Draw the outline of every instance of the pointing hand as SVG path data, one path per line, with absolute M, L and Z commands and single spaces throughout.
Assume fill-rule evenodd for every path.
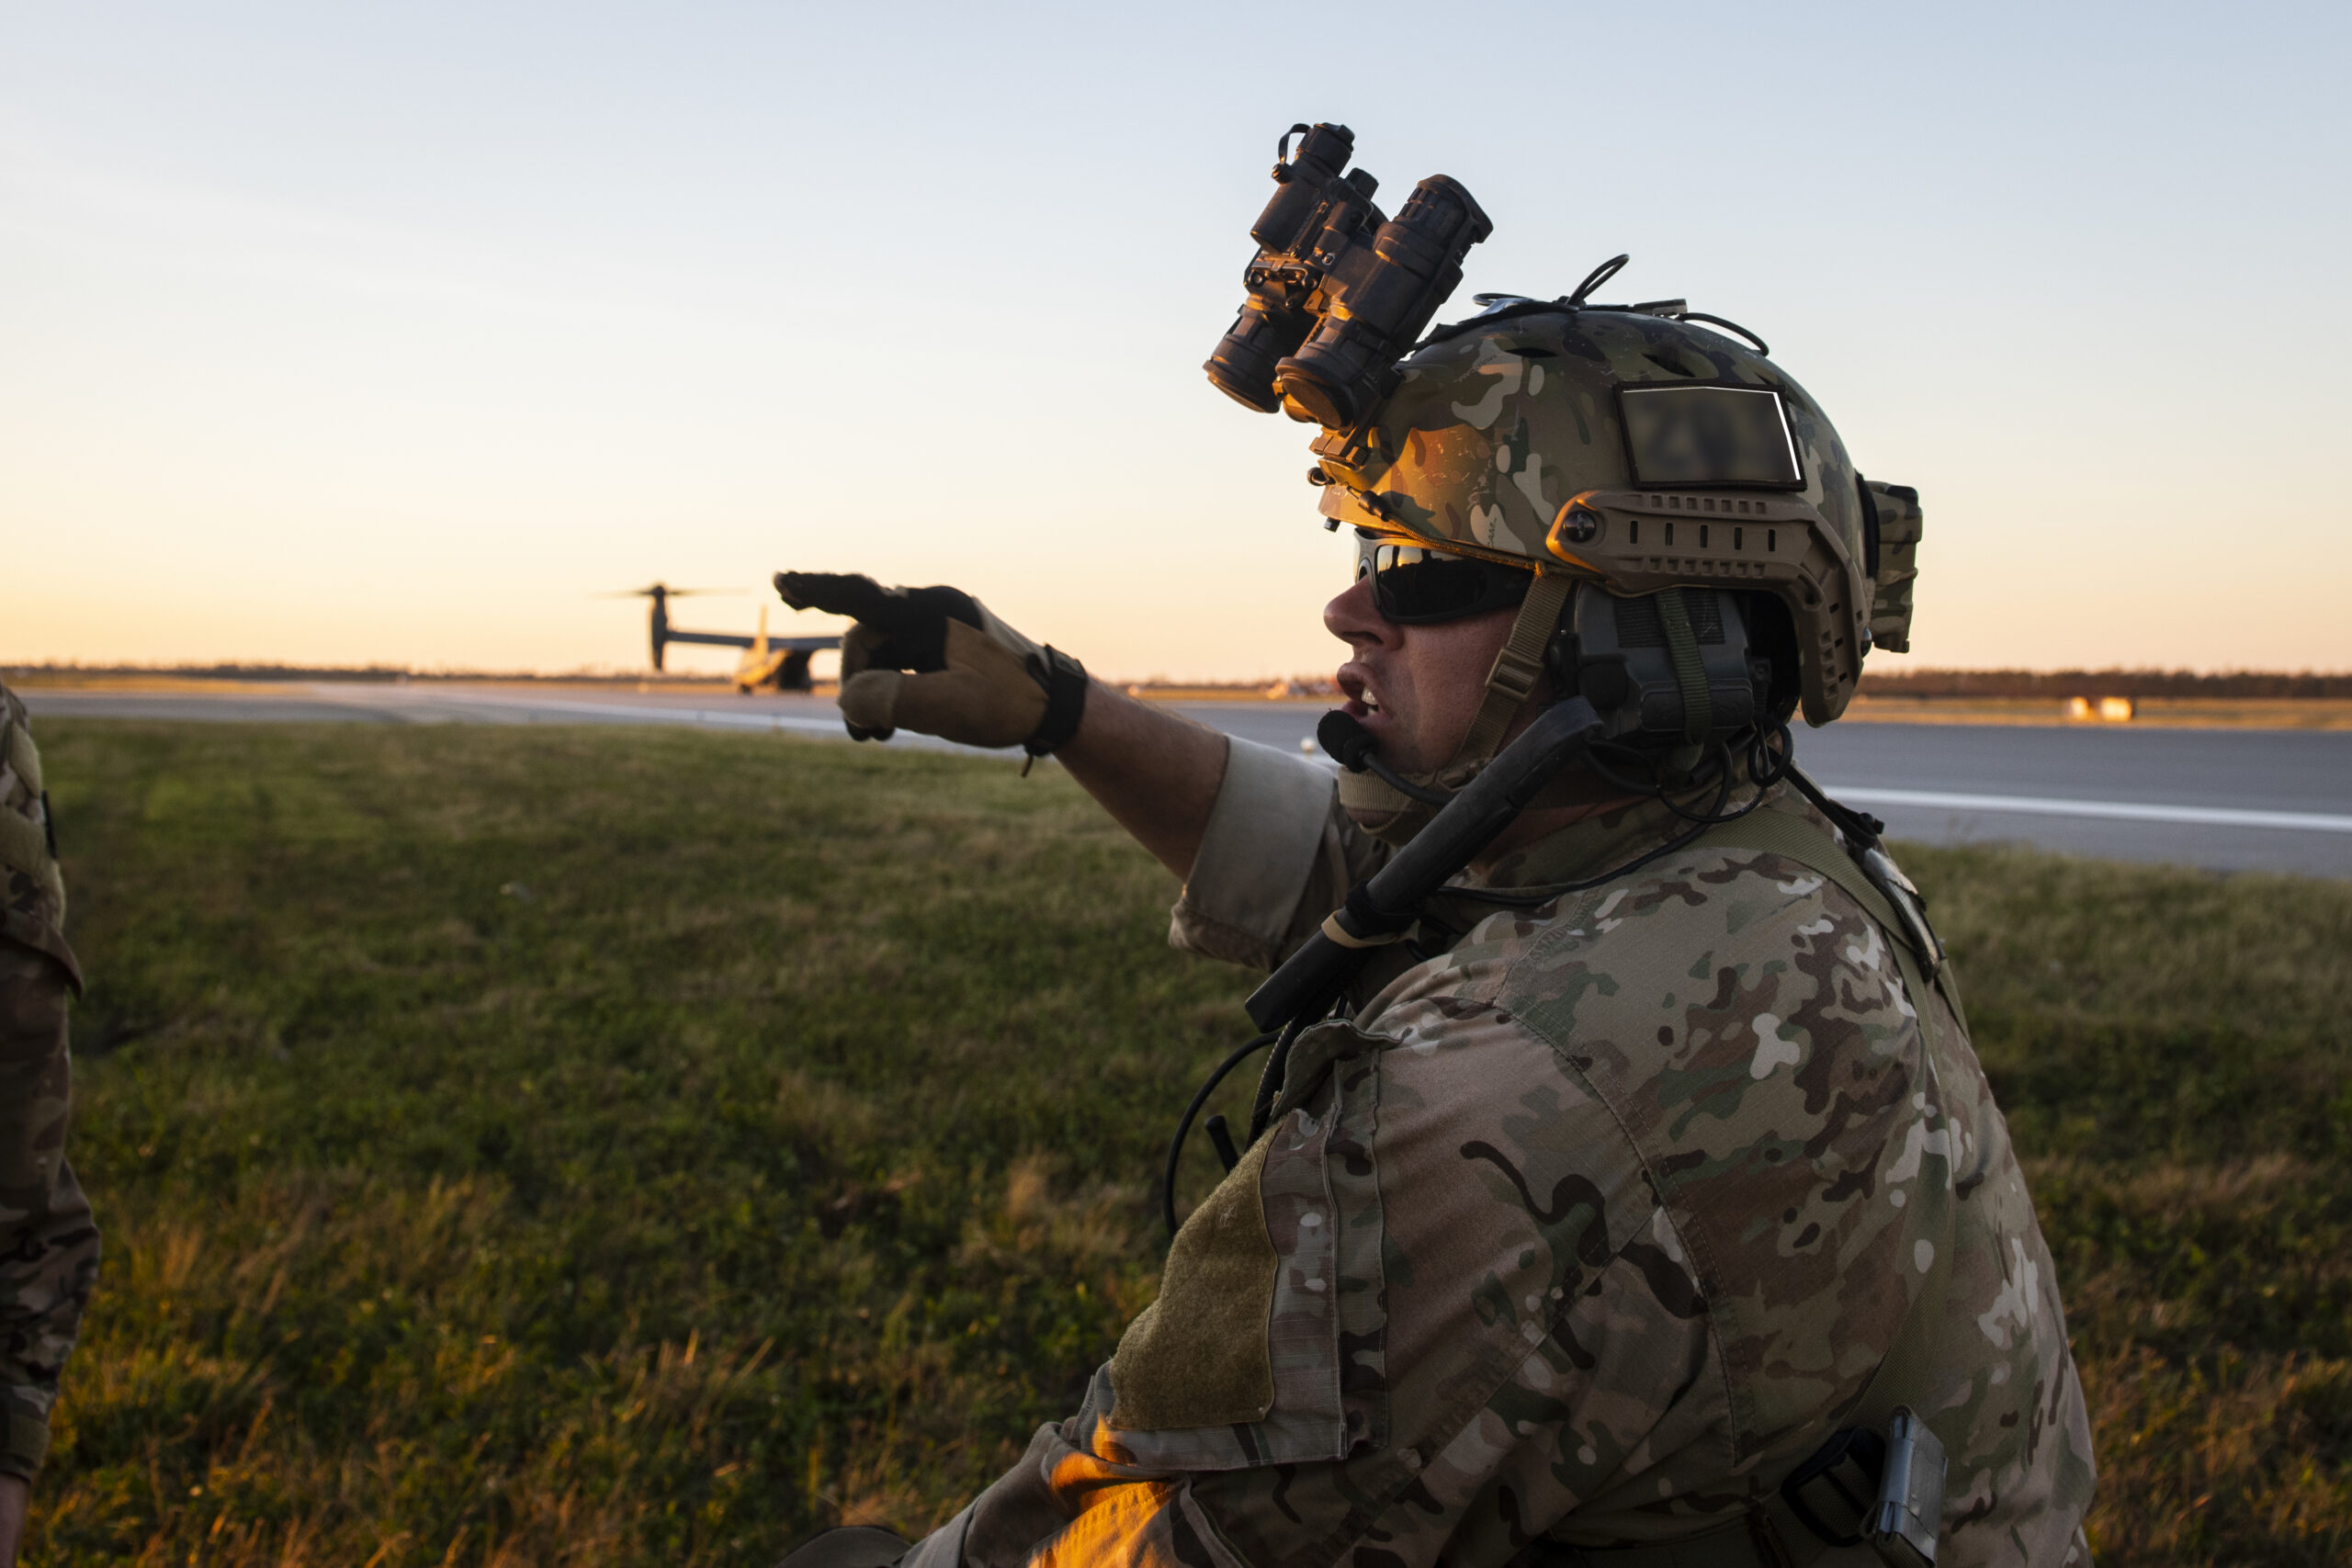
M 961 590 L 945 586 L 885 588 L 867 575 L 777 572 L 774 584 L 786 605 L 851 617 L 855 623 L 842 637 L 840 706 L 853 739 L 888 739 L 899 727 L 979 748 L 1023 747 L 1034 756 L 1047 754 L 1070 738 L 1083 713 L 1087 678 L 1077 660 L 1024 637 Z

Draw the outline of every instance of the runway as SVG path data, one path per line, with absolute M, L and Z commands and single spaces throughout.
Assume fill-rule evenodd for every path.
M 2018 841 L 2069 854 L 2352 878 L 2352 731 L 1851 723 L 1797 732 L 1799 761 L 1838 796 L 1886 818 L 1893 837 L 1937 843 Z M 20 694 L 38 716 L 276 722 L 663 724 L 842 739 L 830 698 L 567 687 L 447 682 L 190 682 L 167 689 L 30 687 Z M 1309 702 L 1171 704 L 1179 711 L 1228 733 L 1295 752 L 1324 710 Z M 960 750 L 923 737 L 900 736 L 889 745 Z

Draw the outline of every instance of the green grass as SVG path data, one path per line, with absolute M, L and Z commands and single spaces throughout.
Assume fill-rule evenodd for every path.
M 1169 1123 L 1197 1076 L 1239 1036 L 1248 976 L 1166 951 L 1170 881 L 1052 769 L 1023 782 L 1004 763 L 673 731 L 181 726 L 53 721 L 40 727 L 92 992 L 79 1012 L 75 1161 L 99 1208 L 108 1254 L 38 1500 L 33 1562 L 768 1562 L 811 1529 L 846 1519 L 926 1529 L 1001 1471 L 1036 1422 L 1062 1415 L 1157 1278 L 1152 1186 Z M 2014 852 L 1910 852 L 1962 965 L 1979 1043 L 2030 1162 L 2097 1415 L 2105 1477 L 2094 1526 L 2106 1562 L 2335 1562 L 2352 1551 L 2352 886 L 2101 866 Z

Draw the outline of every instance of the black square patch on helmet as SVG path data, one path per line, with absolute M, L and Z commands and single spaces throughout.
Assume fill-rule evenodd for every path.
M 1803 481 L 1796 446 L 1781 394 L 1769 389 L 1718 386 L 1623 386 L 1618 392 L 1630 459 L 1636 483 L 1645 486 L 1732 486 L 1763 488 L 1798 488 Z

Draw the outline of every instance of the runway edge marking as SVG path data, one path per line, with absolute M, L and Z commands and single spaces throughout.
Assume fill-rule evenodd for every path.
M 2352 815 L 2345 815 L 2108 802 L 2053 797 L 2022 796 L 1838 786 L 1826 785 L 1841 800 L 1868 805 L 1888 805 L 1953 810 L 2074 817 L 2116 820 L 2312 832 L 2352 833 Z

